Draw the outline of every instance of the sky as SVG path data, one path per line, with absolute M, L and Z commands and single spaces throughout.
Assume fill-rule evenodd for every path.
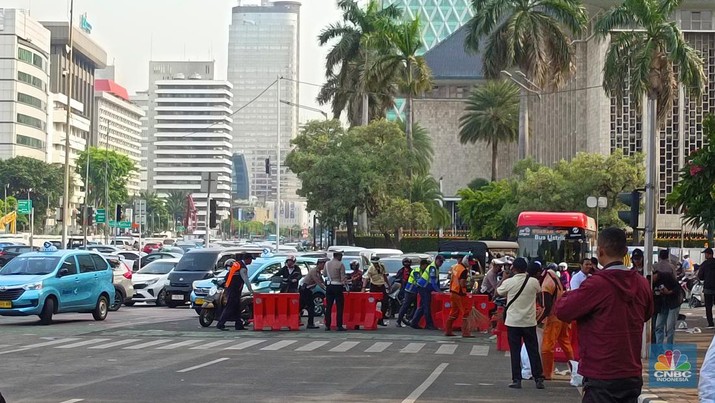
M 149 60 L 216 60 L 216 79 L 225 79 L 228 42 L 228 31 L 231 20 L 231 7 L 238 5 L 238 0 L 74 0 L 75 25 L 79 20 L 79 15 L 87 12 L 87 18 L 93 28 L 91 36 L 108 54 L 108 63 L 116 66 L 116 81 L 132 93 L 147 89 L 148 81 Z M 340 19 L 341 15 L 336 6 L 336 0 L 302 0 L 300 41 L 301 51 L 300 80 L 320 84 L 324 83 L 324 59 L 328 48 L 319 46 L 316 38 L 323 27 Z M 69 0 L 2 0 L 2 7 L 9 8 L 29 9 L 32 17 L 40 21 L 60 21 L 69 19 Z M 329 112 L 329 105 L 320 106 L 314 101 L 318 91 L 317 87 L 303 85 L 300 89 L 300 103 Z M 318 113 L 301 110 L 300 121 L 321 118 Z M 243 5 L 258 4 L 261 0 L 241 0 Z

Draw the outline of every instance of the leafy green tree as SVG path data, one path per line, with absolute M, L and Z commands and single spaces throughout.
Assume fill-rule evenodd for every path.
M 579 35 L 587 25 L 586 11 L 580 0 L 472 0 L 474 16 L 467 24 L 468 33 L 465 42 L 465 47 L 476 53 L 483 49 L 484 71 L 487 78 L 497 78 L 502 70 L 518 67 L 531 80 L 543 87 L 547 87 L 566 81 L 572 69 L 573 51 L 570 47 L 570 35 Z
M 516 181 L 506 180 L 490 182 L 478 190 L 468 188 L 459 190 L 458 194 L 462 198 L 458 204 L 459 213 L 463 220 L 469 225 L 472 239 L 513 239 L 516 231 L 516 221 L 519 212 L 517 207 L 518 201 Z
M 412 172 L 414 175 L 423 176 L 429 175 L 430 170 L 434 159 L 434 149 L 432 143 L 432 138 L 427 130 L 418 123 L 414 122 L 412 127 L 413 147 L 412 160 L 413 164 Z M 406 133 L 406 124 L 403 120 L 398 123 L 402 131 Z
M 687 43 L 681 30 L 672 19 L 676 9 L 682 4 L 683 0 L 662 0 L 656 1 L 629 0 L 605 12 L 597 21 L 594 28 L 595 33 L 603 40 L 611 38 L 605 61 L 603 84 L 606 93 L 621 103 L 628 93 L 631 101 L 635 106 L 635 110 L 640 110 L 642 96 L 646 95 L 648 99 L 656 101 L 658 122 L 662 122 L 671 113 L 673 101 L 677 93 L 678 84 L 682 84 L 686 92 L 698 98 L 704 91 L 706 79 L 703 67 L 703 60 L 696 50 Z
M 695 227 L 704 227 L 707 233 L 709 245 L 713 245 L 713 233 L 715 229 L 715 119 L 714 115 L 707 115 L 703 122 L 703 131 L 708 141 L 703 147 L 690 153 L 685 166 L 681 169 L 679 181 L 668 198 L 668 203 L 673 207 L 682 212 L 686 223 Z
M 127 183 L 131 175 L 136 172 L 137 168 L 134 163 L 127 155 L 111 150 L 102 149 L 90 146 L 89 150 L 81 151 L 77 159 L 76 172 L 82 179 L 88 189 L 87 204 L 109 208 L 106 204 L 106 188 L 108 184 L 109 206 L 122 202 L 128 199 Z M 85 178 L 87 174 L 87 163 L 89 159 L 89 182 Z
M 166 224 L 167 220 L 170 216 L 165 204 L 165 200 L 159 197 L 156 192 L 150 191 L 141 191 L 137 199 L 142 199 L 146 201 L 146 221 L 147 225 L 143 228 L 149 233 L 159 231 L 166 228 Z
M 369 38 L 381 37 L 384 29 L 401 17 L 401 10 L 393 5 L 382 8 L 379 1 L 371 0 L 362 9 L 356 0 L 338 0 L 338 7 L 343 13 L 342 21 L 328 25 L 318 36 L 319 45 L 323 46 L 332 41 L 337 40 L 326 56 L 326 84 L 322 87 L 317 99 L 320 105 L 331 103 L 334 118 L 339 119 L 343 111 L 347 110 L 347 117 L 351 127 L 362 124 L 362 114 L 363 96 L 368 95 L 370 120 L 384 117 L 387 109 L 394 104 L 394 92 L 388 82 L 378 80 L 367 68 L 367 61 L 376 51 L 370 47 Z
M 39 232 L 43 228 L 51 206 L 57 206 L 64 189 L 64 172 L 61 166 L 52 165 L 32 158 L 24 157 L 16 157 L 14 158 L 0 161 L 0 183 L 7 185 L 7 195 L 12 196 L 16 199 L 27 199 L 29 195 L 35 209 L 34 222 L 35 229 Z M 5 195 L 0 191 L 0 198 Z M 23 220 L 19 216 L 17 220 Z
M 168 192 L 167 196 L 165 199 L 165 205 L 167 212 L 172 218 L 174 223 L 183 221 L 186 212 L 187 206 L 187 199 L 190 192 L 177 190 L 173 190 Z
M 411 202 L 420 202 L 426 209 L 430 217 L 429 223 L 431 228 L 446 227 L 451 224 L 451 217 L 449 213 L 443 206 L 443 196 L 439 188 L 439 183 L 431 176 L 414 176 L 410 182 L 410 190 L 409 194 Z M 419 228 L 412 227 L 414 230 Z
M 469 182 L 470 183 L 466 186 L 470 189 L 475 190 L 473 191 L 479 190 L 490 183 L 490 181 L 486 179 L 478 177 Z
M 407 98 L 405 108 L 406 121 L 405 132 L 409 151 L 413 150 L 413 137 L 412 133 L 414 120 L 413 107 L 413 101 L 414 97 L 432 89 L 432 73 L 424 58 L 420 53 L 424 46 L 421 39 L 421 24 L 419 18 L 410 21 L 406 21 L 394 27 L 385 28 L 385 34 L 389 47 L 381 50 L 381 54 L 370 69 L 374 69 L 376 76 L 383 80 L 395 82 L 400 90 Z
M 373 225 L 382 231 L 386 240 L 396 248 L 399 244 L 402 236 L 403 227 L 410 227 L 416 229 L 423 229 L 428 227 L 430 222 L 430 214 L 422 202 L 410 202 L 409 200 L 401 198 L 392 198 L 387 200 L 376 217 L 373 220 Z M 396 235 L 394 238 L 389 234 L 393 229 Z
M 478 141 L 482 141 L 492 146 L 491 180 L 496 182 L 497 178 L 498 146 L 499 142 L 514 142 L 518 136 L 519 116 L 519 89 L 511 81 L 503 80 L 489 80 L 486 84 L 474 87 L 467 101 L 465 112 L 460 119 L 460 126 L 459 139 L 462 144 L 470 143 L 474 144 Z

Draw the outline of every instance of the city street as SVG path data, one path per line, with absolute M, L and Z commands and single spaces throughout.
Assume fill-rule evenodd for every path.
M 39 326 L 36 317 L 0 318 L 0 361 L 3 365 L 0 389 L 8 402 L 192 402 L 226 398 L 232 401 L 467 401 L 512 402 L 576 402 L 579 395 L 575 388 L 569 386 L 566 377 L 547 383 L 547 390 L 536 390 L 532 382 L 525 382 L 522 390 L 509 390 L 509 357 L 482 333 L 474 340 L 447 339 L 438 332 L 397 329 L 394 325 L 374 331 L 325 332 L 321 329 L 292 332 L 217 331 L 214 327 L 201 329 L 194 311 L 187 309 L 171 309 L 137 305 L 110 314 L 106 322 L 94 322 L 88 314 L 59 315 L 51 326 Z

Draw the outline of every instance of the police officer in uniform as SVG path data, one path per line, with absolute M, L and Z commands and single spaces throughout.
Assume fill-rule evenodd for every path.
M 348 282 L 348 278 L 345 274 L 345 267 L 342 261 L 343 254 L 342 250 L 337 250 L 333 252 L 333 260 L 326 263 L 326 275 L 328 279 L 326 294 L 326 303 L 327 307 L 324 318 L 326 331 L 330 331 L 332 316 L 332 308 L 335 303 L 336 306 L 337 331 L 346 331 L 343 327 L 343 320 L 344 298 L 345 286 Z
M 227 303 L 217 324 L 216 328 L 223 331 L 228 330 L 225 326 L 226 320 L 235 319 L 235 330 L 241 330 L 245 329 L 242 321 L 240 317 L 240 305 L 242 293 L 245 284 L 248 288 L 249 292 L 253 295 L 253 291 L 248 276 L 247 266 L 252 263 L 252 255 L 248 253 L 236 255 L 237 261 L 233 264 L 226 277 L 225 290 L 227 297 Z
M 418 286 L 417 285 L 418 280 L 421 276 L 422 271 L 426 269 L 430 262 L 426 259 L 422 259 L 418 268 L 412 270 L 406 283 L 403 288 L 405 292 L 403 301 L 399 312 L 396 327 L 402 327 L 402 323 L 408 326 L 411 326 L 410 319 L 406 321 L 404 320 L 404 316 L 411 305 L 415 303 L 417 299 Z
M 328 260 L 327 258 L 320 258 L 317 262 L 317 266 L 310 269 L 308 273 L 305 277 L 302 284 L 299 289 L 301 302 L 301 307 L 307 310 L 308 314 L 308 322 L 307 329 L 316 329 L 319 327 L 314 324 L 315 307 L 314 305 L 315 301 L 313 295 L 315 286 L 320 286 L 325 290 L 326 286 L 323 280 L 322 272 Z
M 280 290 L 281 293 L 297 293 L 300 279 L 302 278 L 301 270 L 295 265 L 296 261 L 296 256 L 290 255 L 287 259 L 285 265 L 276 273 L 275 277 L 282 277 L 282 282 Z
M 424 314 L 426 321 L 426 325 L 425 329 L 430 330 L 436 330 L 432 320 L 430 307 L 431 303 L 431 292 L 441 292 L 438 277 L 439 269 L 444 261 L 444 256 L 437 255 L 434 262 L 429 265 L 422 273 L 417 283 L 418 287 L 418 293 L 420 297 L 420 305 L 411 322 L 411 326 L 416 329 L 419 329 L 419 321 Z

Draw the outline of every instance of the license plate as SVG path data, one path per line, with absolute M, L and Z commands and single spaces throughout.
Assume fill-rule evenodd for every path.
M 184 300 L 184 296 L 179 294 L 172 294 L 171 299 L 174 300 Z
M 195 305 L 199 305 L 199 306 L 204 304 L 204 299 L 200 298 L 197 298 L 195 301 Z
M 0 301 L 0 308 L 12 308 L 12 302 L 10 301 Z

